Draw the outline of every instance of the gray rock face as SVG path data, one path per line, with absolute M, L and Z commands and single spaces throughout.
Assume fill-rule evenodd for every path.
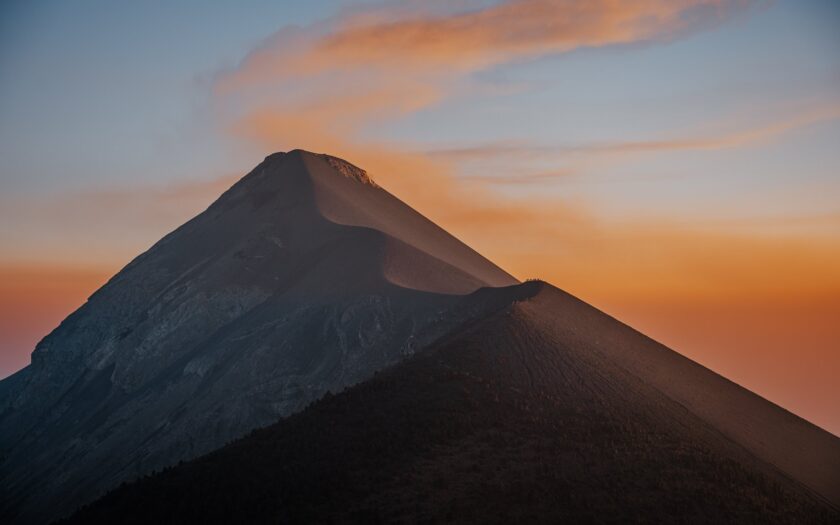
M 120 483 L 206 452 L 301 409 L 324 394 L 361 381 L 439 337 L 474 313 L 467 295 L 481 287 L 514 284 L 516 280 L 377 186 L 364 171 L 336 158 L 296 151 L 270 156 L 204 211 L 134 260 L 36 346 L 31 365 L 0 383 L 0 521 L 45 522 L 64 515 Z

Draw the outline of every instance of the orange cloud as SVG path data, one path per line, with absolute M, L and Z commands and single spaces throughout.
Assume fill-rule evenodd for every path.
M 831 104 L 810 108 L 794 108 L 786 118 L 738 130 L 690 137 L 674 137 L 646 140 L 605 142 L 588 144 L 542 145 L 519 141 L 497 142 L 468 146 L 445 148 L 424 151 L 431 157 L 453 162 L 486 161 L 490 159 L 568 159 L 573 156 L 587 155 L 603 159 L 607 156 L 634 153 L 701 150 L 720 150 L 768 143 L 787 133 L 821 123 L 840 119 L 840 105 Z M 571 168 L 553 171 L 504 177 L 484 177 L 480 180 L 492 183 L 527 183 L 564 178 L 577 172 Z
M 633 2 L 617 2 L 613 0 L 507 0 L 485 7 L 454 13 L 438 13 L 381 9 L 339 19 L 324 35 L 314 39 L 303 33 L 284 31 L 252 54 L 238 70 L 222 79 L 219 86 L 222 91 L 239 90 L 247 86 L 336 72 L 373 74 L 386 69 L 393 77 L 405 74 L 461 74 L 505 62 L 565 52 L 578 48 L 634 43 L 669 37 L 728 16 L 733 10 L 751 3 L 742 1 L 702 0 L 644 0 Z
M 626 142 L 585 146 L 577 148 L 594 152 L 612 153 L 617 152 L 662 151 L 673 150 L 715 150 L 741 147 L 749 145 L 766 143 L 788 132 L 819 123 L 840 119 L 840 105 L 836 105 L 807 110 L 785 119 L 748 129 L 712 136 L 689 138 Z
M 722 19 L 751 2 L 700 0 L 649 0 L 625 3 L 608 0 L 509 0 L 465 12 L 439 13 L 383 9 L 341 18 L 330 24 L 310 27 L 306 31 L 282 30 L 246 58 L 241 66 L 218 77 L 216 93 L 232 107 L 235 132 L 272 149 L 286 149 L 290 146 L 316 150 L 334 150 L 339 144 L 357 141 L 359 132 L 381 119 L 398 117 L 432 105 L 450 95 L 470 73 L 495 65 L 569 51 L 579 48 L 637 43 L 671 37 Z

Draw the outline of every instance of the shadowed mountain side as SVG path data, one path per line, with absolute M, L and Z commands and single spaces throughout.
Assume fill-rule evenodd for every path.
M 607 316 L 546 284 L 531 282 L 515 287 L 475 294 L 507 305 L 467 324 L 411 358 L 342 393 L 322 399 L 304 411 L 201 458 L 120 488 L 73 517 L 68 523 L 277 523 L 471 522 L 475 523 L 562 522 L 834 523 L 840 515 L 825 501 L 837 492 L 817 494 L 791 472 L 774 466 L 778 457 L 760 457 L 704 413 L 678 401 L 680 384 L 653 381 L 658 366 L 683 359 Z M 807 446 L 820 431 L 776 415 L 780 433 Z M 704 390 L 715 374 L 689 362 L 682 382 Z M 737 405 L 740 387 L 730 384 L 720 395 Z M 840 444 L 835 440 L 820 452 L 830 464 Z M 773 413 L 781 410 L 757 397 L 752 408 Z M 643 355 L 639 369 L 613 359 L 618 352 L 635 362 Z M 611 333 L 630 339 L 613 341 Z
M 464 295 L 492 282 L 516 280 L 359 174 L 351 165 L 332 157 L 298 151 L 270 156 L 202 213 L 170 234 L 124 268 L 37 345 L 29 367 L 0 382 L 0 518 L 39 523 L 60 516 L 122 481 L 210 451 L 245 433 L 295 412 L 330 390 L 338 391 L 405 357 L 463 321 L 450 313 Z M 326 204 L 342 217 L 385 215 L 378 221 L 391 227 L 379 231 L 373 219 L 344 226 L 325 216 Z M 353 210 L 354 199 L 365 211 Z M 403 218 L 411 224 L 393 225 Z
M 621 368 L 663 393 L 715 429 L 728 439 L 739 444 L 758 458 L 775 466 L 840 508 L 840 438 L 828 432 L 660 344 L 567 293 L 551 288 L 550 293 L 543 293 L 522 307 L 544 335 L 550 333 L 554 341 L 576 348 L 584 349 L 604 362 Z
M 306 154 L 303 158 L 315 189 L 314 193 L 318 209 L 326 218 L 336 223 L 368 227 L 386 233 L 458 268 L 489 286 L 506 286 L 518 283 L 518 281 L 397 198 L 375 185 L 368 177 L 365 171 L 342 160 L 331 156 Z M 337 169 L 348 176 L 335 178 L 333 171 Z M 357 184 L 357 180 L 364 180 L 367 184 Z

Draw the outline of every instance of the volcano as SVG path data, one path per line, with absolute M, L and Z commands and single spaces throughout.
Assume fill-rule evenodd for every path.
M 31 365 L 0 383 L 0 515 L 5 521 L 50 522 L 108 494 L 72 517 L 76 522 L 184 522 L 621 521 L 684 521 L 832 522 L 840 516 L 840 439 L 687 359 L 551 285 L 534 280 L 523 284 L 378 186 L 364 170 L 336 157 L 297 150 L 271 155 L 203 212 L 134 260 L 36 346 Z

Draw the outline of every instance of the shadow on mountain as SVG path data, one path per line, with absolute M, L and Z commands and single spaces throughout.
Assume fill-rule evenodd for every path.
M 783 434 L 800 438 L 799 446 L 824 446 L 822 457 L 837 466 L 837 439 L 815 427 L 792 424 L 796 417 L 670 351 L 568 295 L 539 281 L 512 287 L 473 293 L 473 301 L 496 301 L 502 306 L 463 326 L 411 358 L 342 393 L 326 396 L 303 411 L 208 455 L 122 487 L 76 515 L 66 523 L 368 523 L 387 522 L 554 523 L 562 522 L 835 523 L 840 515 L 827 499 L 838 497 L 837 470 L 823 478 L 811 472 L 795 480 L 796 468 L 780 468 L 768 449 L 745 441 L 738 430 L 706 415 L 688 391 L 715 381 L 734 407 L 716 407 L 722 413 L 747 407 L 762 411 Z M 666 365 L 683 373 L 668 384 L 656 378 L 656 367 Z M 808 468 L 807 453 L 800 453 L 791 463 Z M 620 337 L 624 344 L 613 347 L 613 337 Z M 758 425 L 750 419 L 734 425 Z

